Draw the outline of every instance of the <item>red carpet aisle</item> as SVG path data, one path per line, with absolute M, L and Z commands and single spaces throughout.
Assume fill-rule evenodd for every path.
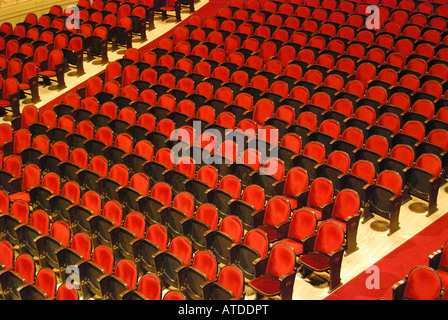
M 199 15 L 205 20 L 210 17 L 215 17 L 219 9 L 223 7 L 228 5 L 229 0 L 209 0 L 209 2 L 198 10 L 193 13 L 195 15 Z M 46 110 L 52 108 L 56 105 L 62 102 L 63 96 L 68 92 L 72 92 L 77 90 L 85 85 L 85 81 L 69 90 L 65 93 L 61 95 L 39 108 L 39 112 L 41 113 Z M 164 34 L 153 40 L 139 49 L 142 53 L 156 47 L 159 41 L 163 38 L 171 36 L 175 28 L 174 27 Z M 188 19 L 184 19 L 183 21 L 176 25 L 176 27 L 187 24 Z
M 448 239 L 448 213 L 443 216 L 397 248 L 375 263 L 379 283 L 378 289 L 368 289 L 366 283 L 371 285 L 374 273 L 367 269 L 324 299 L 327 300 L 369 300 L 381 298 L 392 299 L 392 286 L 397 282 L 401 280 L 417 265 L 428 265 L 428 256 L 433 252 L 439 249 Z

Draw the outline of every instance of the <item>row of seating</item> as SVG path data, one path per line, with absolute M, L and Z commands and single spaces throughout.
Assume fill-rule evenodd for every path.
M 81 297 L 76 289 L 75 285 L 64 283 L 59 285 L 56 275 L 52 268 L 38 268 L 32 256 L 26 253 L 19 254 L 15 259 L 13 247 L 8 241 L 4 240 L 0 242 L 1 261 L 0 282 L 2 289 L 2 300 L 18 299 L 25 300 L 79 300 Z M 115 270 L 108 265 L 111 260 L 108 261 L 107 253 L 108 247 L 100 247 L 92 253 L 93 262 L 98 266 L 106 268 L 110 268 L 109 280 L 104 280 L 103 283 L 110 281 L 124 284 L 127 289 L 125 294 L 123 294 L 123 299 L 128 299 L 137 296 L 137 298 L 153 300 L 185 300 L 186 298 L 179 290 L 171 290 L 162 294 L 162 287 L 160 283 L 160 279 L 154 274 L 149 273 L 142 277 L 133 287 L 131 282 L 133 274 L 129 274 L 128 282 L 117 280 L 123 277 L 123 273 L 132 272 L 132 262 L 124 260 L 116 265 Z M 82 248 L 82 234 L 79 234 L 73 243 L 72 249 L 74 254 Z

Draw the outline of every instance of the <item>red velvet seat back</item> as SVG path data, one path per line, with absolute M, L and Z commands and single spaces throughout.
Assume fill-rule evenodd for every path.
M 168 184 L 163 182 L 159 182 L 154 185 L 151 191 L 151 197 L 152 197 L 159 200 L 166 206 L 170 205 L 172 200 L 172 192 L 171 188 Z
M 56 297 L 56 300 L 78 300 L 78 294 L 75 288 L 71 286 L 66 284 L 62 284 L 58 289 Z
M 159 121 L 157 125 L 156 131 L 166 135 L 166 136 L 171 137 L 172 133 L 175 129 L 175 127 L 174 122 L 170 119 L 163 119 Z
M 97 173 L 103 178 L 107 176 L 108 174 L 108 164 L 106 158 L 103 156 L 100 155 L 93 157 L 90 161 L 89 165 L 89 169 Z
M 402 192 L 402 179 L 399 173 L 395 171 L 387 170 L 386 171 L 382 171 L 378 176 L 376 183 L 378 185 L 380 185 L 389 189 L 396 195 L 400 195 Z
M 192 247 L 190 242 L 186 237 L 182 236 L 178 236 L 173 239 L 170 243 L 169 248 L 169 252 L 174 255 L 181 259 L 184 264 L 185 265 L 189 264 L 191 260 L 192 252 Z
M 101 212 L 102 207 L 100 195 L 94 191 L 90 191 L 92 190 L 86 192 L 83 196 L 81 200 L 81 205 L 93 212 L 92 213 L 92 214 L 99 215 Z
M 351 162 L 349 156 L 346 152 L 342 151 L 336 150 L 329 154 L 327 161 L 327 164 L 332 166 L 338 169 L 343 173 L 347 173 L 350 169 Z
M 389 129 L 395 134 L 399 132 L 400 128 L 400 121 L 397 115 L 393 113 L 384 113 L 378 118 L 377 125 L 385 127 Z
M 286 176 L 284 189 L 283 192 L 285 195 L 296 196 L 300 193 L 305 191 L 308 189 L 309 181 L 307 171 L 300 167 L 294 167 L 289 170 Z
M 314 247 L 314 251 L 320 252 L 327 255 L 334 251 L 342 248 L 344 241 L 344 232 L 341 226 L 335 223 L 329 221 L 321 224 L 317 231 L 317 233 Z
M 73 238 L 71 244 L 71 248 L 82 255 L 85 261 L 86 260 L 90 259 L 91 253 L 91 243 L 90 239 L 88 235 L 83 233 L 78 233 L 73 236 Z
M 446 130 L 442 129 L 435 129 L 430 132 L 429 132 L 427 137 L 426 142 L 434 144 L 440 147 L 445 151 L 447 151 L 448 149 L 448 133 Z
M 220 272 L 218 278 L 218 283 L 222 285 L 228 289 L 233 293 L 234 297 L 239 297 L 242 295 L 244 288 L 244 278 L 242 272 L 236 266 L 228 265 L 223 268 Z
M 269 145 L 273 146 L 273 147 L 278 145 L 279 141 L 279 133 L 277 128 L 272 125 L 267 125 L 265 126 L 264 126 L 258 130 L 258 142 L 259 144 L 266 143 L 269 147 Z
M 332 182 L 325 178 L 317 177 L 312 183 L 309 190 L 308 205 L 314 206 L 319 208 L 333 200 L 334 191 Z
M 112 130 L 108 127 L 102 127 L 98 129 L 95 135 L 95 138 L 100 141 L 106 144 L 106 146 L 108 146 L 112 145 L 113 141 L 113 134 Z
M 339 192 L 336 197 L 334 203 L 332 215 L 335 217 L 340 218 L 344 220 L 350 216 L 354 216 L 359 213 L 360 204 L 360 200 L 358 194 L 354 190 L 348 189 L 344 189 Z
M 21 177 L 22 175 L 22 162 L 20 156 L 14 155 L 7 157 L 3 160 L 3 170 L 13 175 L 13 177 Z
M 192 158 L 190 157 L 181 157 L 176 164 L 175 169 L 175 170 L 183 173 L 186 174 L 189 179 L 191 179 L 195 177 L 195 175 L 196 167 Z
M 285 175 L 285 166 L 282 160 L 281 159 L 273 158 L 269 158 L 262 166 L 260 170 L 260 174 L 263 175 L 268 175 L 274 177 L 277 181 L 281 181 L 284 179 Z
M 54 273 L 51 269 L 45 268 L 40 270 L 36 276 L 36 280 L 35 281 L 36 286 L 40 288 L 47 294 L 47 298 L 53 298 L 55 294 L 57 282 L 56 281 L 56 277 Z
M 194 200 L 191 194 L 187 192 L 179 192 L 175 197 L 173 201 L 173 207 L 181 211 L 188 217 L 192 217 L 194 213 Z
M 364 140 L 364 135 L 362 131 L 358 128 L 354 127 L 350 127 L 346 129 L 345 129 L 342 134 L 341 136 L 341 140 L 348 142 L 352 144 L 357 148 L 361 148 L 363 146 Z
M 1 214 L 8 213 L 9 211 L 10 201 L 8 193 L 4 190 L 0 190 L 0 210 Z
M 50 220 L 47 213 L 45 211 L 41 210 L 35 210 L 31 215 L 30 221 L 30 225 L 34 227 L 38 230 L 40 231 L 41 235 L 47 235 L 50 228 Z
M 69 246 L 70 242 L 71 234 L 69 226 L 63 221 L 57 221 L 53 223 L 53 224 L 50 231 L 50 236 L 56 239 L 61 242 L 63 246 Z
M 15 263 L 14 270 L 18 273 L 25 279 L 26 283 L 32 283 L 34 282 L 35 270 L 35 264 L 33 259 L 31 255 L 24 253 L 25 254 L 20 254 L 16 259 Z
M 317 223 L 317 219 L 312 211 L 305 208 L 302 208 L 295 210 L 292 216 L 288 233 L 288 237 L 295 239 L 301 240 L 309 236 L 314 234 L 316 229 Z
M 118 135 L 115 140 L 115 146 L 122 149 L 127 153 L 132 153 L 133 149 L 133 137 L 126 133 L 122 133 Z
M 163 225 L 159 224 L 155 224 L 150 226 L 149 226 L 147 231 L 146 234 L 146 239 L 147 239 L 158 246 L 160 250 L 164 250 L 167 248 L 168 242 L 168 237 L 166 228 Z
M 244 238 L 244 244 L 253 249 L 259 253 L 260 257 L 263 257 L 267 255 L 269 248 L 269 241 L 266 234 L 262 231 L 257 229 L 250 229 L 246 234 Z
M 375 169 L 373 165 L 370 161 L 364 160 L 359 160 L 353 164 L 351 171 L 351 174 L 355 175 L 364 179 L 367 183 L 372 184 L 374 181 L 376 173 L 375 174 Z
M 59 158 L 62 162 L 67 161 L 69 158 L 69 148 L 67 144 L 65 142 L 61 141 L 57 141 L 52 145 L 50 153 L 52 155 Z
M 40 169 L 37 165 L 33 164 L 29 164 L 24 168 L 22 176 L 22 188 L 24 191 L 28 190 L 33 187 L 36 186 L 40 185 L 41 181 L 41 174 Z
M 11 245 L 8 241 L 5 240 L 0 242 L 0 264 L 4 265 L 4 269 L 9 269 L 13 268 L 14 264 L 14 253 L 13 249 Z
M 266 273 L 274 276 L 280 279 L 284 275 L 294 271 L 295 263 L 295 255 L 294 251 L 291 247 L 287 245 L 282 243 L 278 243 L 272 247 L 269 257 L 268 264 L 266 269 Z
M 241 183 L 239 179 L 235 176 L 231 175 L 225 175 L 221 180 L 219 184 L 219 189 L 227 192 L 232 195 L 233 199 L 239 199 L 241 194 Z
M 149 178 L 143 173 L 135 173 L 131 178 L 129 184 L 130 187 L 136 190 L 141 194 L 139 195 L 145 196 L 148 194 L 150 186 Z
M 218 172 L 217 170 L 214 166 L 208 165 L 204 166 L 203 166 L 198 170 L 197 179 L 200 181 L 202 181 L 208 184 L 210 188 L 216 188 L 218 183 Z
M 146 140 L 140 140 L 136 145 L 134 151 L 135 154 L 143 157 L 147 160 L 149 161 L 153 160 L 154 152 L 154 148 L 151 142 L 150 142 Z
M 114 225 L 119 226 L 122 224 L 122 220 L 123 214 L 121 205 L 118 201 L 114 200 L 110 200 L 105 203 L 102 210 L 102 216 L 103 216 L 111 220 L 114 224 Z
M 137 273 L 137 269 L 132 261 L 124 259 L 123 259 L 119 261 L 118 261 L 114 272 L 115 276 L 116 276 L 121 279 L 127 284 L 129 289 L 133 289 L 136 287 L 138 274 Z
M 113 254 L 110 248 L 106 246 L 102 245 L 96 247 L 93 252 L 92 255 L 92 262 L 104 269 L 105 273 L 110 273 L 113 271 L 114 263 L 114 259 Z
M 69 159 L 70 157 L 70 162 L 77 165 L 82 169 L 83 169 L 87 168 L 88 164 L 88 156 L 86 150 L 82 148 L 75 148 L 71 153 Z
M 297 155 L 301 153 L 302 151 L 302 141 L 301 137 L 297 134 L 293 133 L 289 133 L 284 135 L 282 139 L 281 138 L 280 146 L 283 147 L 287 148 L 291 150 Z
M 439 157 L 433 154 L 422 154 L 416 161 L 415 166 L 419 168 L 423 169 L 429 172 L 433 175 L 434 178 L 438 178 L 441 174 L 442 169 L 442 165 L 441 161 Z
M 204 203 L 198 207 L 195 217 L 209 226 L 212 230 L 217 228 L 218 222 L 218 213 L 216 207 L 213 205 L 208 203 Z
M 327 93 L 323 92 L 318 92 L 314 94 L 313 94 L 310 100 L 310 104 L 312 104 L 320 107 L 326 111 L 329 111 L 331 107 L 331 99 L 329 95 Z
M 319 163 L 324 163 L 326 156 L 326 151 L 324 145 L 320 142 L 316 141 L 312 141 L 305 145 L 303 152 L 303 156 L 304 155 L 316 160 Z
M 254 206 L 255 210 L 258 211 L 264 208 L 265 200 L 265 194 L 264 189 L 259 186 L 260 185 L 253 184 L 248 186 L 244 189 L 244 191 L 242 196 L 242 200 Z
M 355 118 L 366 122 L 370 125 L 374 125 L 376 120 L 376 113 L 374 109 L 370 106 L 366 105 L 361 105 L 363 106 L 358 107 L 355 112 Z
M 418 266 L 412 269 L 407 278 L 406 287 L 404 293 L 404 297 L 408 299 L 417 300 L 434 300 L 438 298 L 440 294 L 441 286 L 441 282 L 440 278 L 434 270 L 425 266 Z
M 35 148 L 40 151 L 44 154 L 48 154 L 50 151 L 50 141 L 47 135 L 41 134 L 43 135 L 39 135 L 34 138 L 32 143 L 32 147 Z
M 392 149 L 389 155 L 390 158 L 395 159 L 402 162 L 408 167 L 412 167 L 414 163 L 414 159 L 415 155 L 414 150 L 408 145 L 397 145 L 392 148 Z
M 144 296 L 150 300 L 159 300 L 161 299 L 161 295 L 162 287 L 160 281 L 160 280 L 156 275 L 148 273 L 141 277 L 139 281 L 138 287 L 138 291 L 144 295 Z
M 335 101 L 332 107 L 332 110 L 340 113 L 346 116 L 347 117 L 352 117 L 354 108 L 353 109 L 353 104 L 350 100 L 343 98 L 342 98 Z
M 64 185 L 62 189 L 62 195 L 73 201 L 73 204 L 78 204 L 80 200 L 80 193 L 81 195 L 80 187 L 78 183 L 74 181 L 69 181 L 64 184 Z
M 367 140 L 364 148 L 373 151 L 377 153 L 382 157 L 387 157 L 388 152 L 389 148 L 389 144 L 387 140 L 384 136 L 376 135 L 371 135 Z
M 308 89 L 302 86 L 297 86 L 292 89 L 291 90 L 290 94 L 290 98 L 295 99 L 304 103 L 305 104 L 307 104 L 309 102 L 310 94 Z M 301 113 L 299 116 L 300 117 Z
M 405 112 L 409 111 L 411 103 L 410 101 L 410 97 L 407 94 L 399 92 L 395 92 L 397 93 L 392 94 L 389 99 L 389 104 L 400 108 L 401 109 Z
M 404 124 L 402 129 L 401 130 L 401 134 L 406 134 L 417 139 L 418 142 L 422 142 L 426 135 L 425 128 L 425 126 L 419 121 L 414 120 L 416 121 L 409 121 Z
M 413 103 L 412 108 L 411 106 L 411 111 L 425 116 L 427 119 L 431 119 L 434 117 L 435 111 L 434 103 L 432 101 L 425 99 L 419 99 Z
M 274 226 L 276 226 L 281 223 L 288 220 L 290 215 L 291 210 L 288 201 L 284 198 L 280 196 L 275 196 L 270 199 L 267 204 L 263 221 L 263 224 Z
M 145 230 L 145 220 L 143 216 L 143 215 L 138 212 L 132 212 L 128 214 L 127 213 L 124 223 L 124 227 L 129 230 L 133 232 L 137 238 L 141 238 L 144 236 Z
M 274 116 L 274 104 L 271 100 L 264 98 L 259 100 L 258 100 L 254 107 L 253 120 L 257 123 L 263 125 L 265 124 L 265 120 L 270 117 Z
M 13 202 L 10 209 L 10 215 L 17 218 L 21 223 L 26 224 L 28 223 L 29 217 L 29 207 L 28 202 L 24 201 L 25 200 L 18 199 Z

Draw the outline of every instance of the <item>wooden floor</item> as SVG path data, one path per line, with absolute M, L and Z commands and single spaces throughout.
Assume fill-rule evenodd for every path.
M 427 207 L 425 203 L 419 199 L 415 198 L 403 205 L 400 212 L 400 229 L 391 235 L 388 235 L 388 230 L 383 228 L 385 224 L 387 227 L 387 221 L 380 217 L 376 217 L 365 223 L 360 223 L 357 236 L 359 250 L 343 258 L 341 273 L 341 279 L 343 284 L 347 282 L 371 266 L 383 257 L 448 212 L 448 183 L 439 188 L 438 207 L 438 211 L 430 216 L 426 216 L 427 211 L 422 212 L 414 209 L 418 208 Z M 307 279 L 303 279 L 297 274 L 293 294 L 293 300 L 299 300 L 303 299 L 312 300 L 317 300 L 324 299 L 328 294 L 328 284 L 318 285 L 322 282 L 315 278 L 317 285 L 313 285 Z M 376 231 L 380 229 L 384 229 L 381 231 Z
M 448 212 L 448 183 L 439 189 L 438 211 L 429 217 L 425 213 L 418 213 L 411 211 L 408 207 L 424 203 L 416 198 L 402 206 L 400 214 L 400 229 L 391 236 L 387 236 L 388 230 L 374 231 L 384 226 L 387 221 L 377 217 L 364 224 L 360 223 L 358 231 L 358 244 L 359 250 L 343 258 L 341 276 L 342 282 L 346 283 L 400 245 L 408 239 Z M 104 70 L 105 65 L 101 65 L 100 60 L 95 60 L 85 64 L 86 74 L 78 78 L 75 71 L 66 73 L 66 80 L 67 88 L 59 92 L 55 86 L 39 87 L 41 100 L 36 106 L 40 107 L 79 84 L 86 80 L 91 76 Z M 322 300 L 328 295 L 328 286 L 318 279 L 314 279 L 314 283 L 304 279 L 298 274 L 296 277 L 293 295 L 293 300 Z M 147 32 L 147 41 L 143 43 L 137 40 L 133 42 L 133 47 L 139 48 L 160 36 L 177 25 L 173 17 L 163 22 L 156 15 L 155 22 L 156 29 Z M 109 61 L 113 61 L 123 56 L 125 49 L 114 52 L 109 51 Z M 246 290 L 246 299 L 250 300 L 256 298 L 252 291 Z M 207 3 L 207 0 L 202 0 L 194 5 L 197 10 Z M 186 19 L 189 15 L 188 10 L 183 9 L 181 18 Z M 21 103 L 22 108 L 31 102 L 24 99 Z M 8 117 L 0 121 L 8 121 Z

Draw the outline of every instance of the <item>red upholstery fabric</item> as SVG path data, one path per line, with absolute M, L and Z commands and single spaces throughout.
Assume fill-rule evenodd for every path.
M 151 197 L 152 197 L 161 201 L 165 206 L 169 206 L 171 204 L 172 196 L 172 192 L 171 188 L 168 184 L 163 182 L 160 182 L 155 184 L 151 190 Z
M 0 263 L 5 266 L 4 267 L 5 269 L 9 269 L 13 268 L 14 264 L 14 254 L 13 249 L 11 245 L 8 241 L 1 241 L 0 244 Z
M 127 214 L 125 219 L 124 226 L 126 228 L 131 231 L 135 233 L 136 238 L 141 238 L 144 236 L 145 230 L 145 222 L 144 218 L 141 213 L 136 212 L 132 212 L 128 214 Z
M 110 273 L 113 271 L 114 265 L 114 259 L 113 254 L 110 248 L 106 246 L 102 245 L 101 245 L 97 247 L 96 247 L 92 254 L 92 262 L 104 269 L 105 273 Z
M 160 250 L 164 250 L 167 248 L 168 242 L 168 235 L 166 230 L 165 227 L 160 224 L 155 224 L 150 226 L 149 226 L 147 231 L 146 234 L 146 239 L 157 245 L 160 249 Z
M 242 239 L 243 235 L 243 229 L 242 224 L 240 219 L 235 216 L 226 216 L 221 222 L 220 227 L 219 225 L 219 230 L 228 235 L 232 238 L 235 243 L 239 243 Z
M 210 228 L 211 229 L 216 229 L 218 224 L 218 213 L 216 207 L 211 204 L 207 203 L 205 203 L 200 206 L 197 210 L 195 217 L 199 220 L 207 224 Z
M 39 271 L 36 277 L 36 279 L 35 284 L 40 288 L 47 294 L 47 298 L 53 298 L 55 295 L 56 286 L 57 282 L 56 281 L 56 277 L 52 270 L 47 268 L 44 268 Z
M 208 280 L 212 280 L 216 278 L 217 270 L 217 263 L 215 258 L 212 253 L 211 253 L 207 251 L 199 251 L 194 257 L 192 265 L 195 268 L 203 272 L 206 276 Z
M 400 195 L 402 192 L 402 180 L 400 174 L 395 171 L 388 170 L 386 171 L 382 171 L 379 175 L 375 184 L 383 186 L 389 189 L 394 192 L 395 195 Z
M 133 289 L 136 287 L 137 281 L 137 271 L 135 266 L 133 262 L 132 262 L 128 260 L 125 259 L 118 261 L 115 270 L 114 275 L 121 279 L 127 284 L 129 289 Z
M 161 285 L 160 281 L 158 277 L 152 274 L 144 274 L 139 281 L 138 287 L 138 291 L 144 295 L 144 296 L 150 300 L 160 300 L 161 298 Z
M 316 270 L 320 271 L 324 271 L 328 269 L 330 265 L 329 264 L 330 259 L 327 257 L 323 255 L 319 254 L 315 252 L 311 252 L 311 253 L 305 255 L 301 257 L 301 262 L 305 263 L 304 264 L 309 266 Z
M 289 220 L 290 211 L 290 207 L 288 203 L 285 198 L 279 196 L 275 196 L 268 201 L 266 208 L 265 215 L 263 220 L 263 224 L 272 226 L 276 226 L 285 221 Z
M 169 252 L 180 258 L 183 261 L 184 265 L 190 264 L 192 252 L 192 248 L 189 240 L 186 238 L 182 236 L 178 236 L 173 239 L 170 244 L 169 248 Z
M 267 255 L 269 246 L 269 242 L 268 239 L 264 233 L 259 230 L 255 229 L 250 229 L 246 234 L 244 240 L 244 244 L 248 246 L 256 251 L 260 254 L 260 257 L 263 257 Z
M 236 297 L 240 297 L 243 292 L 244 286 L 244 281 L 242 273 L 239 269 L 230 265 L 228 265 L 223 268 L 219 274 L 218 279 L 218 283 L 231 290 L 235 298 Z
M 279 280 L 270 275 L 263 275 L 254 279 L 249 283 L 254 287 L 258 289 L 260 291 L 268 295 L 275 295 L 280 293 L 280 284 Z

